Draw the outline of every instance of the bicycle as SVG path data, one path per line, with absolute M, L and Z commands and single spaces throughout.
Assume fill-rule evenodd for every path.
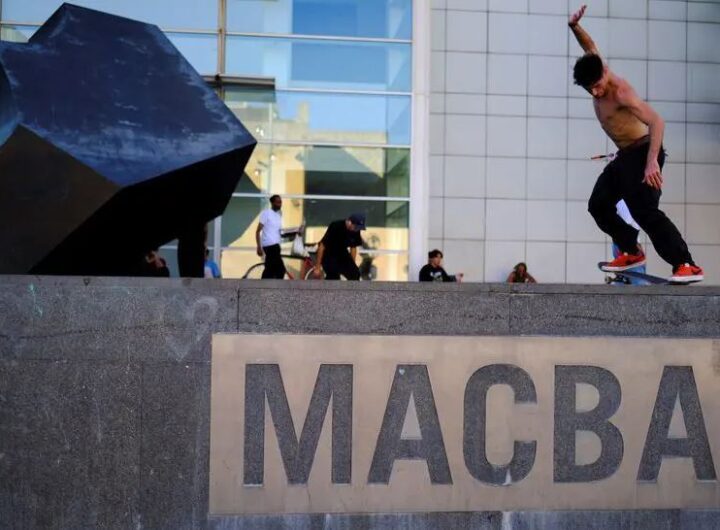
M 282 254 L 280 258 L 302 260 L 298 276 L 302 280 L 324 279 L 324 271 L 322 278 L 318 278 L 314 275 L 315 257 L 317 253 L 318 243 L 305 243 L 305 224 L 299 227 L 282 230 L 281 236 L 293 241 L 290 254 Z M 361 280 L 371 281 L 377 278 L 377 267 L 373 264 L 374 254 L 380 239 L 376 236 L 371 236 L 368 242 L 364 242 L 365 252 L 360 251 L 361 261 L 359 268 Z M 240 279 L 261 279 L 265 264 L 264 261 L 252 265 Z M 295 276 L 290 270 L 285 271 L 290 280 L 294 280 Z
M 281 234 L 282 237 L 293 242 L 290 254 L 281 254 L 281 259 L 290 259 L 301 260 L 299 275 L 300 279 L 307 280 L 316 279 L 313 273 L 315 265 L 314 257 L 315 257 L 317 250 L 318 243 L 304 243 L 305 231 L 305 225 L 295 228 L 284 229 Z M 252 265 L 240 279 L 260 279 L 264 270 L 265 265 L 264 261 Z M 291 279 L 295 279 L 295 275 L 287 269 L 286 274 Z

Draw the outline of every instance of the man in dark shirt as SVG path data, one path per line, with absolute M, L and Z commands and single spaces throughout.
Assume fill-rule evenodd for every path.
M 362 245 L 362 239 L 359 232 L 365 229 L 365 214 L 352 214 L 347 219 L 335 221 L 330 224 L 318 247 L 316 263 L 314 270 L 315 277 L 321 278 L 324 271 L 326 280 L 339 280 L 341 275 L 348 280 L 360 280 L 359 270 L 355 262 L 357 254 L 357 247 Z
M 428 263 L 420 269 L 419 281 L 436 282 L 457 282 L 462 281 L 463 275 L 461 272 L 456 275 L 448 275 L 442 266 L 443 255 L 441 251 L 436 248 L 428 253 Z

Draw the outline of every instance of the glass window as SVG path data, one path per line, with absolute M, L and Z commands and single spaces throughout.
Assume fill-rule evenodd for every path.
M 218 42 L 217 36 L 212 34 L 167 33 L 166 35 L 173 44 L 183 55 L 198 73 L 203 74 L 213 75 L 217 73 Z
M 402 148 L 380 148 L 290 145 L 272 144 L 259 144 L 255 149 L 246 169 L 246 173 L 238 187 L 238 192 L 251 193 L 263 192 L 273 194 L 375 196 L 408 197 L 410 174 L 410 150 Z
M 228 30 L 236 32 L 321 35 L 375 38 L 410 39 L 412 28 L 412 0 L 227 0 L 227 12 Z
M 240 89 L 227 89 L 225 93 L 226 103 L 258 141 L 299 141 L 314 142 L 410 145 L 410 96 L 395 96 L 277 91 L 274 101 L 263 101 L 251 92 Z
M 263 197 L 247 198 L 232 198 L 228 204 L 222 217 L 221 234 L 221 246 L 237 246 L 251 248 L 256 248 L 255 233 L 259 215 L 263 209 L 269 207 L 268 199 Z M 288 206 L 284 205 L 284 214 L 289 211 L 289 215 L 283 215 L 284 226 L 299 226 L 301 223 Z
M 166 33 L 167 37 L 199 73 L 213 75 L 217 73 L 217 58 L 218 54 L 217 43 L 217 35 L 210 34 Z M 32 35 L 36 32 L 39 26 L 13 26 L 3 25 L 1 29 L 0 40 L 16 42 L 27 42 Z
M 73 0 L 73 4 L 94 9 L 113 14 L 155 24 L 163 28 L 176 29 L 202 29 L 216 31 L 218 26 L 218 0 L 182 0 L 182 5 L 179 9 L 177 0 Z M 44 23 L 60 6 L 64 0 L 2 0 L 2 19 L 15 22 Z
M 39 27 L 37 26 L 11 26 L 3 25 L 0 29 L 0 40 L 4 41 L 26 43 Z
M 226 71 L 231 74 L 267 76 L 274 77 L 278 88 L 314 88 L 410 92 L 411 88 L 411 45 L 399 43 L 350 42 L 303 39 L 229 36 L 227 40 Z
M 371 244 L 373 248 L 389 250 L 408 250 L 408 201 L 383 201 L 320 199 L 304 199 L 284 198 L 282 211 L 284 227 L 298 227 L 305 221 L 306 225 L 306 242 L 316 242 L 320 240 L 330 222 L 348 217 L 352 213 L 361 212 L 366 214 L 368 229 L 363 232 L 363 239 Z M 268 198 L 262 197 L 254 198 L 240 197 L 233 197 L 228 205 L 222 218 L 221 243 L 223 247 L 237 247 L 251 249 L 256 247 L 255 233 L 260 212 L 269 206 Z

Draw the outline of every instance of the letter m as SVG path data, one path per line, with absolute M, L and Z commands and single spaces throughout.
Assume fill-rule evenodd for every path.
M 312 467 L 323 424 L 330 402 L 332 402 L 332 484 L 347 484 L 351 482 L 353 368 L 353 366 L 341 364 L 321 364 L 302 430 L 298 440 L 280 370 L 278 364 L 247 364 L 245 376 L 244 485 L 259 485 L 264 483 L 265 402 L 266 398 L 275 430 L 287 478 L 290 484 L 306 484 Z

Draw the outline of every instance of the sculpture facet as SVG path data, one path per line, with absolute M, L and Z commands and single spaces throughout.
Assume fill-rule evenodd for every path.
M 64 3 L 27 43 L 0 43 L 0 246 L 0 273 L 80 274 L 87 275 L 133 274 L 146 251 L 190 233 L 196 247 L 204 224 L 223 212 L 254 148 L 255 140 L 157 27 Z M 180 271 L 184 275 L 197 275 L 195 270 Z

